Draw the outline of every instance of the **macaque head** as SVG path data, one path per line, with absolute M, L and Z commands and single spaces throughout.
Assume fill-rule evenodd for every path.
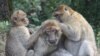
M 62 19 L 68 16 L 72 16 L 70 15 L 74 12 L 73 11 L 69 6 L 65 5 L 62 5 L 58 6 L 53 14 L 57 19 L 58 20 L 61 22 L 64 20 Z
M 57 45 L 59 40 L 61 36 L 61 29 L 60 29 L 58 21 L 54 20 L 48 20 L 44 22 L 43 25 L 44 25 L 43 34 L 45 39 L 49 45 Z
M 29 23 L 29 21 L 25 12 L 21 10 L 18 10 L 14 12 L 11 17 L 11 21 L 14 27 L 15 26 L 27 26 Z

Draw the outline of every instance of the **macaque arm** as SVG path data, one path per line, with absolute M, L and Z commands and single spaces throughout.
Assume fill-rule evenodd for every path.
M 28 28 L 30 34 L 33 34 L 34 32 L 34 30 L 30 28 Z
M 31 47 L 37 40 L 38 39 L 40 34 L 42 33 L 42 29 L 41 28 L 43 27 L 40 28 L 30 36 L 29 40 L 26 42 L 25 48 L 27 48 L 27 49 Z
M 47 47 L 43 38 L 39 37 L 38 40 L 37 40 L 35 45 L 34 46 L 34 56 L 44 56 L 45 52 L 46 54 Z
M 81 37 L 81 30 L 79 25 L 75 26 L 77 25 L 70 26 L 72 25 L 61 23 L 60 22 L 60 26 L 62 30 L 62 31 L 67 38 L 71 40 L 78 41 Z

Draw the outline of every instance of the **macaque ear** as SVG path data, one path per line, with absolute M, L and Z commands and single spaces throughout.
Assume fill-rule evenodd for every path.
M 21 20 L 22 22 L 26 22 L 25 18 L 22 18 Z
M 13 20 L 17 20 L 17 17 L 13 17 Z

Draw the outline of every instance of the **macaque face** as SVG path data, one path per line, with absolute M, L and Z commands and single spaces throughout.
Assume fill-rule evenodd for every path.
M 61 6 L 57 6 L 59 7 L 55 10 L 54 15 L 57 19 L 58 20 L 61 22 L 63 20 L 61 19 L 64 15 L 65 17 L 65 13 L 67 17 L 68 16 L 70 15 L 69 9 L 70 9 L 68 6 L 64 5 L 59 5 Z
M 44 32 L 46 37 L 46 40 L 49 45 L 57 45 L 58 42 L 60 38 L 61 33 L 60 30 L 52 26 L 53 27 L 47 27 Z
M 26 18 L 26 13 L 20 10 L 19 10 L 15 12 L 14 12 L 12 16 L 11 17 L 12 23 L 17 26 L 27 26 L 29 23 L 29 21 L 27 17 Z

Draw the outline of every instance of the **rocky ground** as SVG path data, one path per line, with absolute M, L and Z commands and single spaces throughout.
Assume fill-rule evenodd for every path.
M 0 56 L 6 56 L 4 55 L 5 51 L 5 45 L 6 37 L 6 33 L 1 32 L 3 33 L 1 33 L 0 31 Z
M 2 32 L 2 34 L 0 31 L 0 56 L 6 56 L 4 55 L 5 53 L 5 45 L 6 39 L 7 35 L 6 37 L 7 34 Z M 97 56 L 100 56 L 100 49 L 98 47 L 99 55 Z

